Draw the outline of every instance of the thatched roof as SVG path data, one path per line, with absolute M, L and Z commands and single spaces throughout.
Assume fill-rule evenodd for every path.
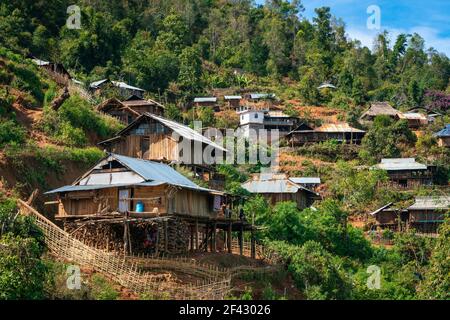
M 361 117 L 361 119 L 363 119 L 369 117 L 375 117 L 381 115 L 394 116 L 392 117 L 397 116 L 401 114 L 401 112 L 394 108 L 387 102 L 373 102 L 370 107 Z

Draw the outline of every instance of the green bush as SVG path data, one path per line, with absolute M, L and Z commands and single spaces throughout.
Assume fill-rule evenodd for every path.
M 0 120 L 0 148 L 3 147 L 7 144 L 14 144 L 19 145 L 25 143 L 26 134 L 26 130 L 19 124 L 12 120 Z

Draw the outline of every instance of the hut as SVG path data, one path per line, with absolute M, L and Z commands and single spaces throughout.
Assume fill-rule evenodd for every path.
M 380 163 L 371 168 L 374 169 L 385 170 L 387 173 L 391 182 L 396 186 L 408 189 L 424 185 L 432 185 L 433 183 L 434 167 L 419 163 L 413 158 L 395 158 L 391 159 L 382 159 Z
M 167 163 L 184 165 L 192 169 L 197 177 L 207 181 L 211 180 L 212 174 L 214 171 L 212 166 L 217 158 L 228 152 L 227 150 L 205 137 L 200 133 L 186 126 L 159 116 L 147 112 L 137 117 L 138 118 L 121 131 L 114 137 L 98 144 L 109 152 L 127 156 L 156 161 L 162 161 Z M 203 158 L 205 154 L 209 155 L 208 159 Z M 207 147 L 210 152 L 204 152 Z
M 218 191 L 200 187 L 172 168 L 165 164 L 113 154 L 109 154 L 79 178 L 72 184 L 47 192 L 46 195 L 55 195 L 58 208 L 56 219 L 62 221 L 66 229 L 83 236 L 85 241 L 97 235 L 97 245 L 106 242 L 108 247 L 115 249 L 118 242 L 126 253 L 148 252 L 150 248 L 166 252 L 177 253 L 190 249 L 203 250 L 211 243 L 211 250 L 215 249 L 215 242 L 217 230 L 222 228 L 228 232 L 239 231 L 254 230 L 247 222 L 240 220 L 235 221 L 230 217 L 222 219 L 219 215 L 224 194 Z M 101 230 L 108 230 L 103 235 Z
M 128 99 L 121 101 L 115 98 L 111 98 L 106 100 L 97 106 L 96 108 L 98 111 L 116 118 L 121 122 L 128 125 L 134 121 L 138 117 L 146 112 L 160 116 L 164 116 L 164 112 L 165 110 L 164 106 L 160 104 L 155 101 L 148 99 L 143 99 L 133 95 L 128 98 Z
M 398 115 L 398 119 L 402 119 L 407 121 L 408 123 L 408 127 L 411 129 L 417 129 L 423 126 L 428 124 L 428 117 L 425 115 L 421 113 L 417 112 L 408 112 L 404 113 L 399 113 Z
M 219 108 L 217 102 L 217 98 L 215 97 L 198 97 L 194 98 L 194 106 L 197 107 L 207 107 L 211 108 L 215 111 L 219 111 Z
M 370 213 L 369 215 L 375 218 L 375 222 L 374 227 L 378 229 L 378 228 L 383 229 L 389 229 L 395 231 L 400 231 L 404 230 L 408 219 L 408 211 L 406 210 L 393 208 L 394 203 L 390 203 Z
M 409 227 L 414 228 L 417 232 L 424 233 L 437 233 L 440 225 L 444 222 L 445 216 L 449 214 L 450 206 L 450 196 L 439 196 L 435 197 L 417 197 L 414 204 L 408 208 L 409 216 Z
M 224 99 L 227 104 L 228 107 L 231 108 L 238 108 L 240 105 L 242 98 L 242 96 L 238 95 L 227 95 L 223 97 L 225 98 Z
M 348 123 L 328 124 L 324 124 L 317 128 L 313 128 L 305 123 L 303 123 L 285 136 L 292 147 L 312 143 L 324 142 L 328 140 L 337 140 L 338 142 L 352 144 L 360 144 L 365 134 L 365 131 L 351 127 Z
M 438 145 L 442 147 L 450 147 L 450 124 L 447 124 L 445 128 L 438 132 L 434 135 L 438 140 Z
M 285 174 L 262 174 L 259 176 L 254 176 L 252 180 L 246 182 L 241 186 L 252 194 L 259 194 L 266 198 L 269 203 L 273 205 L 279 202 L 288 201 L 292 201 L 297 204 L 297 208 L 301 210 L 311 206 L 314 201 L 319 198 L 318 194 L 289 180 Z
M 105 94 L 103 93 L 109 89 L 107 88 L 115 88 L 123 99 L 131 96 L 136 96 L 142 99 L 146 90 L 136 87 L 132 86 L 124 82 L 118 81 L 112 81 L 108 79 L 103 79 L 98 81 L 92 82 L 89 86 L 89 90 L 95 94 L 100 95 Z
M 401 113 L 401 112 L 394 108 L 387 102 L 375 102 L 370 105 L 369 111 L 368 109 L 363 115 L 362 115 L 360 119 L 364 121 L 373 121 L 376 116 L 384 115 L 392 118 L 393 119 L 398 119 L 398 117 Z
M 320 186 L 321 185 L 321 181 L 320 177 L 291 177 L 290 180 L 295 183 L 310 190 L 316 191 Z
M 52 77 L 58 84 L 63 85 L 68 85 L 69 82 L 72 78 L 70 74 L 64 66 L 60 63 L 51 62 L 42 60 L 34 57 L 32 60 L 36 65 L 43 69 L 52 76 Z

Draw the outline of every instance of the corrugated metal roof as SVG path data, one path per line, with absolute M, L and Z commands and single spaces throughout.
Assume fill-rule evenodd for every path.
M 250 96 L 251 99 L 274 99 L 276 97 L 275 94 L 271 93 L 251 93 Z
M 415 203 L 407 209 L 412 210 L 423 210 L 427 209 L 431 210 L 442 209 L 450 209 L 450 196 L 440 196 L 436 197 L 417 197 Z
M 336 86 L 332 85 L 334 84 L 328 83 L 325 83 L 321 84 L 318 88 L 318 89 L 322 89 L 327 88 L 336 89 Z
M 290 180 L 295 183 L 298 184 L 321 184 L 321 179 L 318 177 L 291 177 Z
M 194 99 L 194 101 L 195 103 L 210 102 L 214 103 L 217 102 L 217 98 L 215 97 L 198 97 Z
M 373 216 L 380 212 L 381 212 L 386 209 L 387 209 L 393 205 L 392 201 L 391 203 L 388 204 L 370 213 L 369 214 Z
M 450 137 L 450 124 L 447 124 L 445 128 L 444 129 L 440 131 L 435 134 L 436 137 Z
M 88 86 L 91 88 L 97 88 L 102 84 L 108 81 L 108 79 L 103 79 L 101 80 L 100 80 L 93 82 Z
M 290 118 L 292 117 L 288 115 L 281 111 L 268 111 L 267 113 L 269 117 L 280 118 Z
M 106 158 L 109 161 L 116 160 L 127 168 L 141 176 L 146 181 L 138 183 L 117 184 L 97 185 L 78 185 L 80 179 L 73 185 L 64 187 L 48 192 L 46 194 L 72 191 L 93 190 L 105 188 L 128 186 L 155 186 L 163 184 L 168 184 L 180 187 L 194 190 L 207 192 L 220 193 L 219 191 L 212 190 L 205 188 L 199 186 L 181 174 L 171 167 L 165 164 L 157 162 L 123 156 L 115 154 L 111 154 Z M 91 170 L 82 177 L 87 177 L 92 170 Z M 105 158 L 98 162 L 100 163 L 105 160 Z
M 120 88 L 122 88 L 130 90 L 140 91 L 145 92 L 145 90 L 137 87 L 132 86 L 124 82 L 118 81 L 111 81 L 113 84 L 114 85 Z
M 140 186 L 156 186 L 164 184 L 163 182 L 151 181 L 153 182 L 136 183 L 126 183 L 122 184 L 106 185 L 72 185 L 64 186 L 54 190 L 44 193 L 46 194 L 50 194 L 66 192 L 83 191 L 87 191 L 104 189 L 114 187 Z
M 391 171 L 402 170 L 426 170 L 427 166 L 423 164 L 419 163 L 413 158 L 394 158 L 390 159 L 382 159 L 381 163 L 378 164 L 371 168 L 376 168 L 378 169 Z
M 228 95 L 224 96 L 224 99 L 227 100 L 241 100 L 242 98 L 243 97 L 239 95 L 237 96 L 226 96 Z
M 399 117 L 400 119 L 415 120 L 421 120 L 426 121 L 427 119 L 426 115 L 420 113 L 414 112 L 408 112 L 406 113 L 399 113 Z
M 228 152 L 228 150 L 220 146 L 204 136 L 198 132 L 194 130 L 189 127 L 168 119 L 157 116 L 149 113 L 145 113 L 144 115 L 152 118 L 160 122 L 179 134 L 180 135 L 190 140 L 198 141 L 212 146 L 217 149 L 223 151 Z
M 334 124 L 328 123 L 330 124 L 324 124 L 318 128 L 314 129 L 314 131 L 321 132 L 330 132 L 334 133 L 334 132 L 338 133 L 345 132 L 352 133 L 350 132 L 357 133 L 364 133 L 365 131 L 351 127 L 348 123 L 342 123 Z
M 296 193 L 301 190 L 311 193 L 315 193 L 287 179 L 274 179 L 270 180 L 255 180 L 249 181 L 241 185 L 243 188 L 252 193 Z
M 39 66 L 43 66 L 51 64 L 50 63 L 50 62 L 38 59 L 39 58 L 33 58 L 32 61 Z

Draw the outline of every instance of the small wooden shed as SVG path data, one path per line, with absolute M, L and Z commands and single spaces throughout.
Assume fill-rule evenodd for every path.
M 409 216 L 409 227 L 413 228 L 417 231 L 423 233 L 437 233 L 440 225 L 444 222 L 445 216 L 450 213 L 450 196 L 437 196 L 431 197 L 417 197 L 414 204 L 408 208 Z
M 138 118 L 141 115 L 147 112 L 153 114 L 160 116 L 164 116 L 165 108 L 164 106 L 153 100 L 147 99 L 143 99 L 137 96 L 133 95 L 128 98 L 128 99 L 121 101 L 115 98 L 111 98 L 106 100 L 96 107 L 98 111 L 109 115 L 116 118 L 121 122 L 128 125 Z
M 261 195 L 267 199 L 269 203 L 273 205 L 279 202 L 289 201 L 293 201 L 297 203 L 297 207 L 301 210 L 311 206 L 314 201 L 320 198 L 318 194 L 293 182 L 287 178 L 287 176 L 283 174 L 262 174 L 259 176 L 254 176 L 252 180 L 246 182 L 241 186 L 251 193 Z
M 450 124 L 447 124 L 445 128 L 435 134 L 435 136 L 438 140 L 438 142 L 439 146 L 444 147 L 450 147 Z
M 294 130 L 288 133 L 286 137 L 291 146 L 299 146 L 310 143 L 315 143 L 324 142 L 332 139 L 342 143 L 353 144 L 360 144 L 365 135 L 365 131 L 351 127 L 348 123 L 325 124 L 317 128 L 314 128 L 305 123 L 302 123 Z

